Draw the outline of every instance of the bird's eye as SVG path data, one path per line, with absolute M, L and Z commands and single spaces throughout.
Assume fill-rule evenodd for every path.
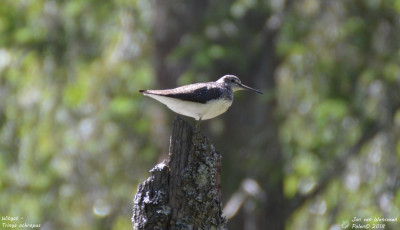
M 230 83 L 235 83 L 235 80 L 233 79 L 229 80 L 232 82 Z

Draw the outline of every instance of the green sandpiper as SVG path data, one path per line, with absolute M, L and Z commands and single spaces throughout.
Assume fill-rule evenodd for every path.
M 183 86 L 172 89 L 158 90 L 139 90 L 143 95 L 148 96 L 166 105 L 170 109 L 179 114 L 191 117 L 197 120 L 196 129 L 199 129 L 200 121 L 210 119 L 220 115 L 228 110 L 228 108 L 232 105 L 234 92 L 240 90 L 249 90 L 261 94 L 262 92 L 242 84 L 239 78 L 233 75 L 225 75 L 215 82 L 197 83 Z

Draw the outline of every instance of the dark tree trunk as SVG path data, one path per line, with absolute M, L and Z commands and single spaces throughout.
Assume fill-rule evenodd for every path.
M 249 211 L 243 210 L 242 215 L 244 215 L 243 220 L 239 218 L 234 218 L 229 221 L 229 229 L 252 229 L 256 230 L 267 229 L 281 230 L 285 228 L 286 217 L 284 213 L 285 202 L 283 192 L 283 170 L 284 160 L 282 156 L 278 130 L 280 121 L 277 117 L 277 102 L 275 96 L 276 85 L 275 72 L 279 65 L 280 61 L 275 52 L 275 39 L 278 33 L 277 27 L 273 29 L 267 29 L 259 33 L 262 41 L 259 48 L 260 55 L 252 54 L 248 61 L 250 67 L 247 73 L 239 73 L 238 76 L 244 75 L 243 82 L 258 89 L 262 89 L 265 94 L 270 95 L 269 100 L 261 101 L 259 95 L 245 95 L 247 100 L 236 100 L 229 112 L 226 116 L 228 124 L 236 124 L 234 125 L 227 125 L 226 131 L 219 142 L 225 144 L 224 149 L 228 149 L 231 154 L 224 159 L 230 160 L 230 168 L 223 170 L 230 170 L 223 175 L 231 175 L 232 168 L 242 180 L 250 178 L 258 182 L 264 195 L 260 196 L 256 201 L 257 205 Z M 246 143 L 240 151 L 234 151 L 237 146 L 231 143 Z M 235 69 L 234 64 L 230 69 Z M 253 137 L 249 139 L 249 133 Z M 244 170 L 241 172 L 236 169 Z
M 226 220 L 222 215 L 222 211 L 220 197 L 220 179 L 221 156 L 210 143 L 208 138 L 204 136 L 199 132 L 194 131 L 193 127 L 178 117 L 174 121 L 170 143 L 170 150 L 168 162 L 164 162 L 157 165 L 151 170 L 152 176 L 138 186 L 138 190 L 134 200 L 133 214 L 132 218 L 134 229 L 226 229 Z
M 189 1 L 156 0 L 154 5 L 155 7 L 154 34 L 153 38 L 155 47 L 154 64 L 158 84 L 160 88 L 169 88 L 176 87 L 176 81 L 181 74 L 185 71 L 190 62 L 191 57 L 182 58 L 179 62 L 169 60 L 171 54 L 179 45 L 182 41 L 181 40 L 184 35 L 199 28 L 203 19 L 203 15 L 207 8 L 208 1 L 197 1 L 195 0 Z

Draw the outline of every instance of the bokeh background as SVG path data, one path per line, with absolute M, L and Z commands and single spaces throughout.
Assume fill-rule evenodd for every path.
M 263 91 L 263 95 L 241 92 L 236 93 L 233 105 L 224 115 L 202 123 L 202 130 L 222 155 L 222 181 L 224 212 L 229 217 L 228 226 L 231 230 L 286 229 L 319 229 L 340 230 L 355 217 L 400 218 L 400 0 L 299 0 L 249 0 L 221 1 L 121 0 L 110 1 L 94 0 L 2 0 L 0 6 L 0 216 L 21 216 L 29 223 L 41 223 L 41 229 L 131 229 L 132 201 L 138 184 L 147 178 L 152 167 L 167 157 L 172 120 L 175 115 L 163 105 L 139 94 L 138 89 L 167 88 L 196 82 L 213 81 L 227 73 L 239 76 L 243 83 Z M 399 222 L 379 222 L 386 224 L 385 229 L 399 229 Z

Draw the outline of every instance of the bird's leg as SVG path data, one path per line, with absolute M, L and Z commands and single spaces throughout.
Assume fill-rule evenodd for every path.
M 200 131 L 200 127 L 201 119 L 200 117 L 196 125 L 196 131 Z

